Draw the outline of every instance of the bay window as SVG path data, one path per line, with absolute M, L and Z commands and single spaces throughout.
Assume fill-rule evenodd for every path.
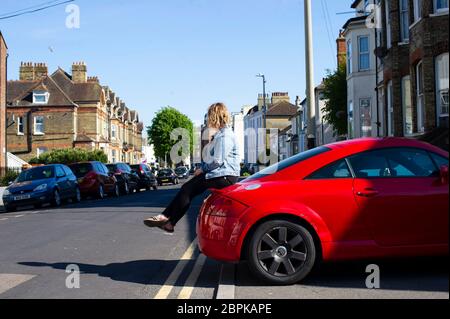
M 448 117 L 449 109 L 449 52 L 442 54 L 435 59 L 436 88 L 436 100 L 437 112 L 438 118 L 446 116 Z
M 417 92 L 416 97 L 417 101 L 416 106 L 417 122 L 417 128 L 418 132 L 424 132 L 425 128 L 424 129 L 425 123 L 425 98 L 424 93 L 423 70 L 423 66 L 422 61 L 417 64 L 416 69 L 416 82 Z
M 402 78 L 402 104 L 404 119 L 404 134 L 405 136 L 414 134 L 413 133 L 413 111 L 412 106 L 411 89 L 411 85 L 410 76 L 406 76 Z
M 402 42 L 408 42 L 409 40 L 409 25 L 410 27 L 409 18 L 409 1 L 407 0 L 398 0 L 400 1 L 399 5 L 400 11 L 400 38 Z
M 367 36 L 362 36 L 358 38 L 358 45 L 359 65 L 359 71 L 363 71 L 371 69 L 370 68 L 370 64 L 369 43 L 369 37 Z

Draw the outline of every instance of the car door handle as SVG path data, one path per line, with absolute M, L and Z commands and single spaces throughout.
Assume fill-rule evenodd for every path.
M 365 189 L 361 191 L 358 191 L 356 194 L 361 197 L 366 197 L 368 198 L 377 196 L 380 193 L 377 190 L 373 189 Z

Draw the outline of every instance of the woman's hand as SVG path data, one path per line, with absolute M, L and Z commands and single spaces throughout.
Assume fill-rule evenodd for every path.
M 202 169 L 198 169 L 194 172 L 194 176 L 196 177 L 204 173 Z

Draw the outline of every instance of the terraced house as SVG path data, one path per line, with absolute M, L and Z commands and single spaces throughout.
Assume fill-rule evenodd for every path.
M 7 129 L 8 145 L 9 151 L 26 161 L 43 153 L 56 149 L 79 148 L 90 150 L 103 150 L 108 156 L 110 162 L 121 161 L 136 163 L 140 161 L 142 154 L 142 143 L 136 142 L 142 140 L 143 123 L 139 123 L 139 118 L 137 112 L 129 110 L 116 94 L 107 87 L 101 86 L 97 77 L 87 77 L 87 67 L 83 62 L 73 63 L 71 75 L 59 67 L 53 74 L 49 75 L 47 65 L 40 63 L 22 63 L 20 67 L 20 77 L 18 81 L 8 81 L 7 108 L 8 118 L 13 119 L 13 124 Z M 128 141 L 132 141 L 132 147 L 128 147 Z

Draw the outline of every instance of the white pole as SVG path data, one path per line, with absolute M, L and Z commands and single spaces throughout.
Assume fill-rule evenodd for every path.
M 307 129 L 308 149 L 315 147 L 315 101 L 314 74 L 313 49 L 312 21 L 311 8 L 311 0 L 304 0 L 305 38 L 305 46 L 306 68 L 306 86 L 307 104 L 306 111 Z

